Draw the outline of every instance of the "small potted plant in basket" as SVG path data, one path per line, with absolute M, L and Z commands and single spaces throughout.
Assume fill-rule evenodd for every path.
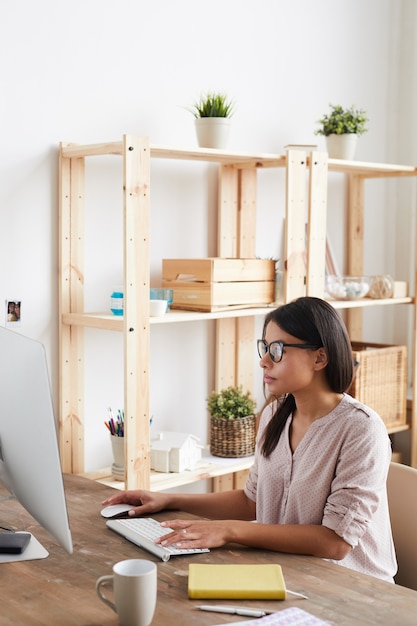
M 231 458 L 248 456 L 254 453 L 255 446 L 256 424 L 255 408 L 256 404 L 249 391 L 244 392 L 241 386 L 235 387 L 231 386 L 218 392 L 212 391 L 207 399 L 207 405 L 210 416 L 210 451 L 212 455 Z
M 329 155 L 332 158 L 352 160 L 356 151 L 357 138 L 368 130 L 366 126 L 368 119 L 366 112 L 353 106 L 345 109 L 340 105 L 334 105 L 330 104 L 331 113 L 325 115 L 317 122 L 321 125 L 315 132 L 315 134 L 325 136 Z
M 200 147 L 223 149 L 227 144 L 230 126 L 230 119 L 234 111 L 234 107 L 233 103 L 224 93 L 218 92 L 209 92 L 200 96 L 199 100 L 195 102 L 193 106 L 190 110 L 195 118 L 195 124 L 198 142 Z

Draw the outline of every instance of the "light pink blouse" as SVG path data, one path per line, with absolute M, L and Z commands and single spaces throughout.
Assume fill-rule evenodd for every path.
M 384 424 L 379 415 L 345 393 L 341 402 L 331 413 L 315 421 L 309 428 L 293 454 L 289 445 L 290 416 L 275 450 L 267 459 L 260 454 L 260 439 L 277 406 L 276 400 L 264 410 L 260 420 L 254 464 L 250 472 L 245 488 L 246 496 L 256 502 L 256 515 L 258 523 L 273 524 L 321 524 L 333 530 L 354 548 L 343 560 L 334 562 L 356 570 L 392 582 L 397 568 L 391 531 L 386 490 L 386 481 L 391 455 L 391 444 Z

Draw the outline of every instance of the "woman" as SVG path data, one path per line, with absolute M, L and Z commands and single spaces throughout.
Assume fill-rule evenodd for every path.
M 103 504 L 129 503 L 136 507 L 129 515 L 147 515 L 163 509 L 179 509 L 211 520 L 190 520 L 174 519 L 164 523 L 174 531 L 158 541 L 164 545 L 180 542 L 182 547 L 217 547 L 233 542 L 256 548 L 321 557 L 391 582 L 396 571 L 396 561 L 391 533 L 386 491 L 386 479 L 391 456 L 390 440 L 381 418 L 372 410 L 345 393 L 353 378 L 352 351 L 347 331 L 339 315 L 329 304 L 319 298 L 303 297 L 270 312 L 265 319 L 262 339 L 258 340 L 258 350 L 266 387 L 275 400 L 266 406 L 260 418 L 254 462 L 244 489 L 210 494 L 165 494 L 139 490 L 122 492 L 106 500 Z

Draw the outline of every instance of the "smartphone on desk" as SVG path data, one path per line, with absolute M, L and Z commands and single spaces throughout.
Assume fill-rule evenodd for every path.
M 4 531 L 0 533 L 0 554 L 20 554 L 24 552 L 29 543 L 31 538 L 31 534 L 26 532 L 20 532 Z

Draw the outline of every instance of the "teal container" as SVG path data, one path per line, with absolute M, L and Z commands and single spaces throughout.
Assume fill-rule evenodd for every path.
M 124 293 L 122 287 L 116 287 L 111 295 L 111 311 L 114 315 L 118 316 L 122 316 L 124 313 Z

